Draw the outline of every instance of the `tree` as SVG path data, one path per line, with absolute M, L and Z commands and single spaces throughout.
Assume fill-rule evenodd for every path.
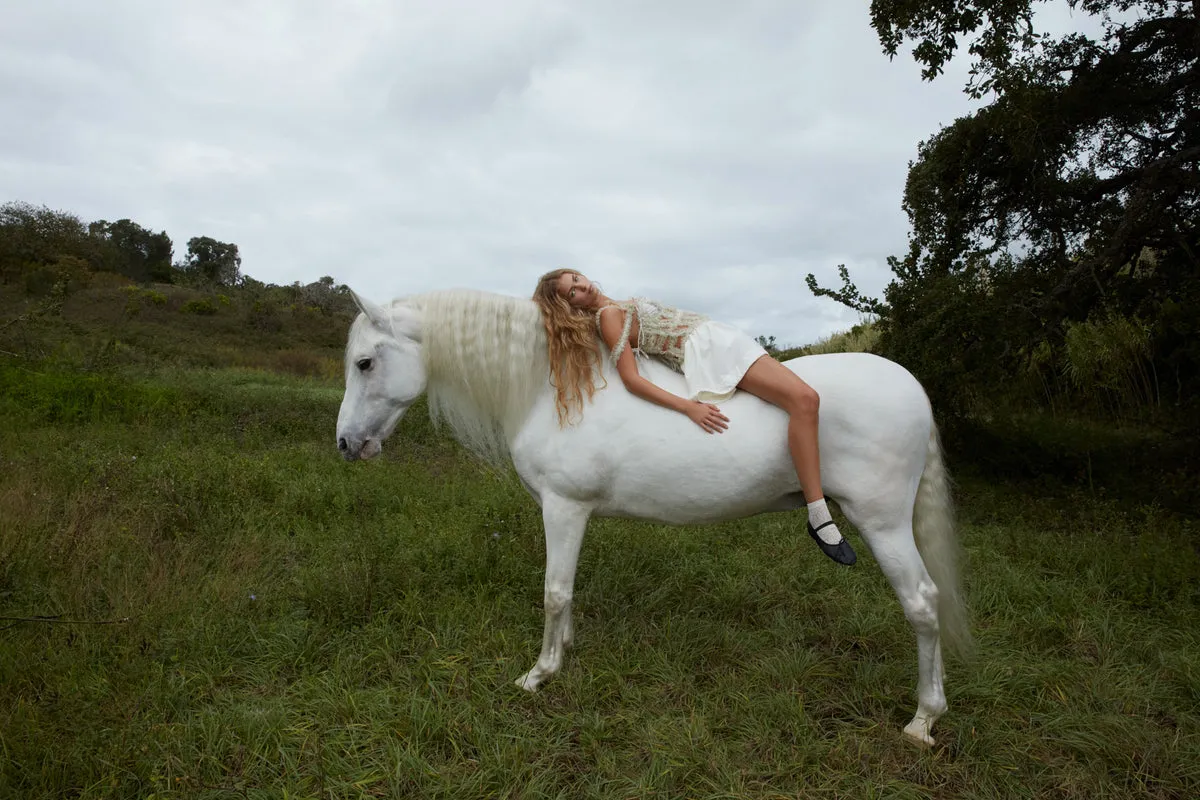
M 837 269 L 844 286 L 841 290 L 833 290 L 820 287 L 817 283 L 814 275 L 810 274 L 806 276 L 806 283 L 815 296 L 827 296 L 852 309 L 862 314 L 878 315 L 884 313 L 886 306 L 879 300 L 862 296 L 856 286 L 852 283 L 846 266 L 842 263 Z
M 87 250 L 87 232 L 81 220 L 75 215 L 53 210 L 44 206 L 39 207 L 23 202 L 10 202 L 0 206 L 0 261 L 6 270 L 21 264 L 49 264 L 64 255 L 79 256 Z
M 108 246 L 109 262 L 108 269 L 125 275 L 138 281 L 149 281 L 170 282 L 173 244 L 166 232 L 155 233 L 128 219 L 122 219 L 115 222 L 100 220 L 89 224 L 89 234 Z
M 764 335 L 755 336 L 755 340 L 768 354 L 775 354 L 778 350 L 778 346 L 776 342 L 776 337 L 773 335 L 768 336 Z
M 1071 323 L 1120 315 L 1136 318 L 1151 326 L 1153 361 L 1173 372 L 1181 403 L 1189 394 L 1183 386 L 1200 383 L 1200 350 L 1194 345 L 1200 326 L 1168 311 L 1200 302 L 1200 0 L 1065 0 L 1074 12 L 1100 21 L 1100 36 L 1073 33 L 1055 38 L 1034 30 L 1034 0 L 873 0 L 870 18 L 889 57 L 908 44 L 926 79 L 935 79 L 965 40 L 972 67 L 966 92 L 993 102 L 922 141 L 907 178 L 903 204 L 911 224 L 908 253 L 890 261 L 895 276 L 881 305 L 884 353 L 902 358 L 924 378 L 940 370 L 946 391 L 961 401 L 966 384 L 989 392 L 1019 372 L 1042 343 L 1059 353 Z M 860 299 L 847 278 L 843 291 L 818 290 L 845 302 Z
M 0 206 L 0 282 L 7 283 L 28 279 L 36 275 L 44 276 L 37 283 L 53 283 L 59 280 L 68 280 L 86 272 L 96 259 L 95 249 L 81 220 L 75 215 L 21 202 L 10 202 Z
M 239 281 L 241 260 L 236 244 L 220 242 L 209 237 L 192 237 L 188 243 L 188 254 L 183 268 L 194 273 L 211 283 L 220 286 L 233 286 Z
M 339 311 L 349 311 L 354 310 L 355 306 L 348 287 L 344 285 L 337 285 L 332 276 L 322 276 L 318 281 L 302 286 L 295 284 L 299 287 L 300 301 L 306 306 L 316 308 L 327 315 Z

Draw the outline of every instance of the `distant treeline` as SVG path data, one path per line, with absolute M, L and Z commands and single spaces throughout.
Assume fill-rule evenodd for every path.
M 276 290 L 285 289 L 283 300 L 327 312 L 352 310 L 353 304 L 348 289 L 326 276 L 310 284 L 278 287 L 258 281 L 241 271 L 242 262 L 237 245 L 202 236 L 190 238 L 184 256 L 176 261 L 173 242 L 165 231 L 155 232 L 129 219 L 86 223 L 73 213 L 16 201 L 0 205 L 0 286 L 19 287 L 30 296 L 64 295 L 88 282 L 89 276 L 102 273 L 117 274 L 139 284 L 168 284 L 205 289 L 229 291 L 235 289 L 249 295 L 280 294 Z

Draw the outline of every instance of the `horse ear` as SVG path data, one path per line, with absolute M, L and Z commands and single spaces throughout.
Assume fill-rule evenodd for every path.
M 355 303 L 361 312 L 366 315 L 375 327 L 384 330 L 390 330 L 391 324 L 390 316 L 382 307 L 363 298 L 351 289 L 350 293 Z
M 391 318 L 393 326 L 393 333 L 397 334 L 416 342 L 420 342 L 422 335 L 422 321 L 420 312 L 404 305 L 394 306 L 394 312 Z

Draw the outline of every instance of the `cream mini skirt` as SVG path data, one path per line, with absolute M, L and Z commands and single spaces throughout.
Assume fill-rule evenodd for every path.
M 731 397 L 751 364 L 767 354 L 764 348 L 743 331 L 721 322 L 709 320 L 698 326 L 688 337 L 684 344 L 683 370 L 689 399 L 712 403 L 723 402 Z

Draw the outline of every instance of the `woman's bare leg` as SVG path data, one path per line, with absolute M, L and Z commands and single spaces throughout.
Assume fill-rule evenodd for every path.
M 809 533 L 824 553 L 837 562 L 848 565 L 855 563 L 856 557 L 851 547 L 838 530 L 826 506 L 820 479 L 818 428 L 819 396 L 806 382 L 771 356 L 763 356 L 754 362 L 743 377 L 739 387 L 783 409 L 789 414 L 788 435 L 789 450 L 809 511 Z
M 738 386 L 789 413 L 788 446 L 806 502 L 812 502 L 823 498 L 823 490 L 821 486 L 818 433 L 819 395 L 806 382 L 771 356 L 763 356 L 753 363 Z

